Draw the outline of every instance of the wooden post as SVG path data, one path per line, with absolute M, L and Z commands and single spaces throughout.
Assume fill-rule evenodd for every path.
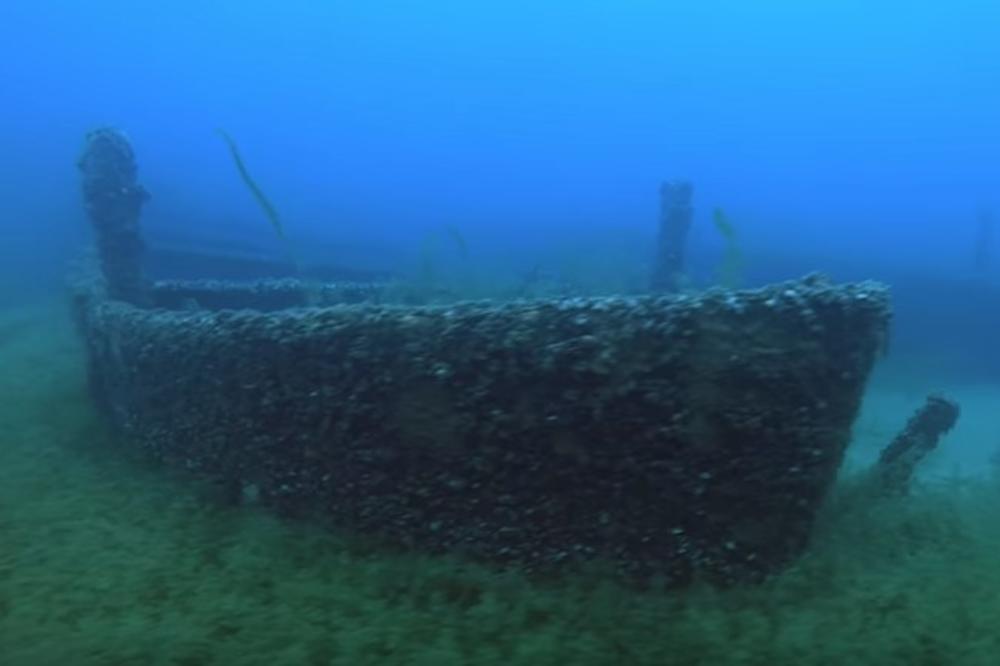
M 658 292 L 674 292 L 678 290 L 680 278 L 684 269 L 685 248 L 693 214 L 691 203 L 693 186 L 687 181 L 667 181 L 660 186 L 660 218 L 657 250 L 651 283 L 651 290 Z
M 931 395 L 923 406 L 915 412 L 904 428 L 896 437 L 881 453 L 875 468 L 882 490 L 889 493 L 906 493 L 909 489 L 910 483 L 917 465 L 937 446 L 940 437 L 952 429 L 959 418 L 960 410 L 956 403 L 941 396 Z
M 149 285 L 142 271 L 143 244 L 140 233 L 139 222 L 142 205 L 150 198 L 145 189 L 137 183 L 134 154 L 127 138 L 118 130 L 102 128 L 87 133 L 83 153 L 78 163 L 86 212 L 94 228 L 100 264 L 109 297 L 142 306 L 150 303 Z

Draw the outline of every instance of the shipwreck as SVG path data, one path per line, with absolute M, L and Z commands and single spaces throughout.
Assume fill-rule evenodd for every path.
M 340 528 L 430 552 L 460 553 L 476 559 L 533 571 L 601 560 L 630 575 L 659 576 L 678 585 L 697 577 L 727 582 L 757 579 L 787 564 L 804 549 L 819 506 L 835 480 L 871 369 L 883 346 L 890 315 L 887 288 L 875 283 L 833 284 L 817 276 L 749 290 L 472 302 L 411 306 L 386 301 L 377 283 L 306 284 L 292 278 L 248 281 L 148 280 L 143 273 L 140 216 L 147 195 L 138 182 L 133 148 L 120 132 L 103 128 L 88 135 L 80 165 L 86 211 L 95 231 L 96 261 L 73 281 L 74 313 L 87 352 L 92 397 L 120 436 L 163 461 L 282 511 L 320 513 Z

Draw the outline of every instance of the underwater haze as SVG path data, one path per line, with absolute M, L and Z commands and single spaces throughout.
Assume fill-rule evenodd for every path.
M 856 0 L 383 1 L 5 0 L 0 8 L 0 134 L 7 158 L 0 160 L 0 598 L 0 664 L 557 664 L 998 664 L 1000 656 L 1000 230 L 1000 8 L 994 0 L 953 0 L 947 3 Z M 878 280 L 890 285 L 893 310 L 891 339 L 868 388 L 842 473 L 804 557 L 761 585 L 642 591 L 596 574 L 544 581 L 455 559 L 374 551 L 305 521 L 284 521 L 255 506 L 230 507 L 184 477 L 158 469 L 110 435 L 87 390 L 87 354 L 70 320 L 65 276 L 95 241 L 83 205 L 77 165 L 88 131 L 109 126 L 123 130 L 135 149 L 139 181 L 150 194 L 141 219 L 150 276 L 235 278 L 268 269 L 383 282 L 420 301 L 644 293 L 655 266 L 662 182 L 690 181 L 694 208 L 682 290 L 760 286 L 818 271 L 838 281 Z M 858 479 L 928 395 L 940 391 L 962 405 L 960 422 L 922 466 L 915 489 L 905 497 L 858 501 Z
M 411 247 L 428 229 L 445 223 L 460 226 L 478 252 L 545 256 L 553 245 L 600 235 L 638 244 L 652 233 L 658 183 L 667 177 L 693 180 L 700 214 L 722 205 L 738 223 L 748 244 L 775 261 L 869 274 L 904 268 L 953 276 L 972 271 L 976 212 L 996 204 L 1000 46 L 995 39 L 998 12 L 988 0 L 958 0 L 952 3 L 780 2 L 388 2 L 175 2 L 165 5 L 129 2 L 10 1 L 3 7 L 4 140 L 14 156 L 2 177 L 10 217 L 31 216 L 35 223 L 9 221 L 4 228 L 37 227 L 40 215 L 60 220 L 59 238 L 80 228 L 72 165 L 84 131 L 108 123 L 126 131 L 137 146 L 144 185 L 154 194 L 146 219 L 151 230 L 268 239 L 268 229 L 236 179 L 215 129 L 222 126 L 241 142 L 248 161 L 286 217 L 289 235 L 372 252 Z
M 25 293 L 23 282 L 58 285 L 63 260 L 74 253 L 85 233 L 73 166 L 86 130 L 109 124 L 127 131 L 139 154 L 142 182 L 153 195 L 143 220 L 151 243 L 248 243 L 257 252 L 282 252 L 271 229 L 236 176 L 217 127 L 236 137 L 254 174 L 280 211 L 293 244 L 339 264 L 392 272 L 418 263 L 428 235 L 447 225 L 461 230 L 478 263 L 515 276 L 537 270 L 570 282 L 613 273 L 628 287 L 643 282 L 654 236 L 658 185 L 663 179 L 686 178 L 696 185 L 691 270 L 699 278 L 711 277 L 723 244 L 709 222 L 712 209 L 722 206 L 740 231 L 748 278 L 759 283 L 819 269 L 842 279 L 885 278 L 923 303 L 929 285 L 939 300 L 962 298 L 954 281 L 997 276 L 995 261 L 977 262 L 977 218 L 996 205 L 998 130 L 997 11 L 988 0 L 959 0 L 953 3 L 777 2 L 526 2 L 256 3 L 11 2 L 2 9 L 3 137 L 13 158 L 3 171 L 5 262 L 14 276 L 38 274 L 38 280 L 7 280 L 6 299 Z M 961 309 L 962 328 L 983 330 L 998 323 L 995 317 L 978 322 Z M 914 312 L 912 328 L 949 328 Z M 981 357 L 992 342 L 984 335 L 974 350 Z

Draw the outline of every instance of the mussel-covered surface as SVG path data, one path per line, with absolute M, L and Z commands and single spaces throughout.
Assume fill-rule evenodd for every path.
M 409 307 L 361 302 L 281 309 L 141 308 L 107 298 L 97 286 L 80 286 L 74 307 L 88 348 L 93 393 L 122 435 L 165 461 L 220 482 L 236 497 L 252 498 L 290 512 L 321 512 L 343 527 L 433 552 L 447 551 L 535 570 L 595 559 L 611 561 L 624 573 L 682 583 L 696 575 L 724 582 L 754 579 L 779 567 L 803 549 L 819 504 L 835 478 L 870 370 L 884 343 L 889 315 L 887 291 L 876 283 L 839 285 L 813 277 L 756 290 L 712 290 L 698 295 L 581 298 Z

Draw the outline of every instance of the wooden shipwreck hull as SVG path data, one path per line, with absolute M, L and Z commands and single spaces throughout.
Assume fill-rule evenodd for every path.
M 130 142 L 115 129 L 90 132 L 80 164 L 86 210 L 94 228 L 99 270 L 75 282 L 75 315 L 87 348 L 93 396 L 124 437 L 169 463 L 221 483 L 234 498 L 252 497 L 285 510 L 324 514 L 343 527 L 434 552 L 460 552 L 481 559 L 539 569 L 596 559 L 611 561 L 624 573 L 682 583 L 697 575 L 721 581 L 750 580 L 774 570 L 803 550 L 820 502 L 835 479 L 870 370 L 884 342 L 889 315 L 887 290 L 874 283 L 834 285 L 815 277 L 750 291 L 710 291 L 696 295 L 556 299 L 414 307 L 382 304 L 379 285 L 309 285 L 293 280 L 252 282 L 153 282 L 144 276 L 139 214 L 148 195 L 138 180 Z
M 345 527 L 434 551 L 459 551 L 481 558 L 534 568 L 596 558 L 610 559 L 629 574 L 658 574 L 678 583 L 698 574 L 725 581 L 753 578 L 779 567 L 803 548 L 818 507 L 839 467 L 869 372 L 883 343 L 889 314 L 886 289 L 871 283 L 836 286 L 815 278 L 749 291 L 711 291 L 697 296 L 590 298 L 412 307 L 360 303 L 266 310 L 144 308 L 107 298 L 99 287 L 81 288 L 76 299 L 77 318 L 89 353 L 93 394 L 123 435 L 164 460 L 281 507 L 323 511 Z M 248 288 L 218 283 L 211 301 L 224 307 L 228 295 L 245 308 Z M 273 302 L 268 283 L 255 287 L 264 302 Z

